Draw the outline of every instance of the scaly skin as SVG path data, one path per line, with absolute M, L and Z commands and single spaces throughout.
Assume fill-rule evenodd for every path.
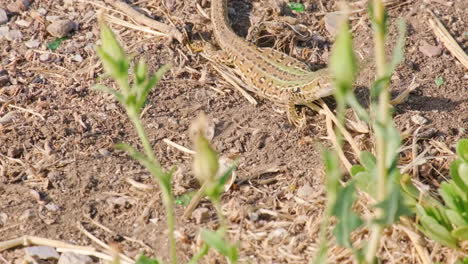
M 295 105 L 310 105 L 310 103 L 320 98 L 328 96 L 332 94 L 331 79 L 327 69 L 318 70 L 314 72 L 309 69 L 307 65 L 292 57 L 271 48 L 259 48 L 236 35 L 233 31 L 229 24 L 227 13 L 227 0 L 212 0 L 211 7 L 211 18 L 215 37 L 221 49 L 225 52 L 225 56 L 238 68 L 243 78 L 253 91 L 262 97 L 287 107 L 288 119 L 292 124 L 299 127 L 303 125 L 306 117 L 297 115 Z

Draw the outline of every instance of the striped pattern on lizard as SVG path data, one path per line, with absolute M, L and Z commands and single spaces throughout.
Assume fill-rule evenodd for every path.
M 300 117 L 296 110 L 296 105 L 308 105 L 317 99 L 331 95 L 333 91 L 331 84 L 331 78 L 327 69 L 322 69 L 314 72 L 309 69 L 307 65 L 292 57 L 271 48 L 260 48 L 236 35 L 229 24 L 227 12 L 227 0 L 212 0 L 211 5 L 211 18 L 215 37 L 226 58 L 240 71 L 241 77 L 253 91 L 261 97 L 268 99 L 287 108 L 288 119 L 294 126 L 301 127 L 305 122 L 304 112 Z

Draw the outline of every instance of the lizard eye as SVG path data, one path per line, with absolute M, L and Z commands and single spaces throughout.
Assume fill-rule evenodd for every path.
M 298 87 L 294 87 L 293 90 L 294 93 L 300 93 L 301 91 L 302 90 Z

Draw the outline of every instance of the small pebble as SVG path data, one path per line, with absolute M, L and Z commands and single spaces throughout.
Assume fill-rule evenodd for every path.
M 45 16 L 47 14 L 47 10 L 46 9 L 41 7 L 42 8 L 38 8 L 37 11 L 40 15 Z
M 208 220 L 210 216 L 209 211 L 207 208 L 199 208 L 195 210 L 194 210 L 192 214 L 193 218 L 194 218 L 196 223 L 199 224 L 203 223 L 207 220 Z
M 0 87 L 2 87 L 2 86 L 7 84 L 8 83 L 10 78 L 9 77 L 8 72 L 5 70 L 0 70 Z
M 88 256 L 71 252 L 64 252 L 60 257 L 57 264 L 90 264 L 94 263 L 92 259 Z
M 40 44 L 40 42 L 36 40 L 32 39 L 31 40 L 24 42 L 26 46 L 26 47 L 31 48 L 37 48 Z
M 1 214 L 0 212 L 0 227 L 5 225 L 7 224 L 8 216 L 7 214 L 2 212 Z
M 298 188 L 297 192 L 297 196 L 302 199 L 307 200 L 311 199 L 315 191 L 307 182 L 306 184 Z
M 53 203 L 48 203 L 50 204 L 45 205 L 45 208 L 49 210 L 49 211 L 53 211 L 54 212 L 59 211 L 60 207 L 57 205 Z
M 26 28 L 30 26 L 31 24 L 31 22 L 21 19 L 16 21 L 15 20 L 15 24 L 16 24 L 21 27 Z
M 9 31 L 9 27 L 7 26 L 1 26 L 0 29 L 0 38 L 2 37 L 6 37 L 8 35 Z
M 55 21 L 60 20 L 60 16 L 50 15 L 48 16 L 46 16 L 46 20 L 50 22 L 54 22 Z
M 10 30 L 6 36 L 5 36 L 7 40 L 11 41 L 16 40 L 18 40 L 22 38 L 23 37 L 22 33 L 18 30 Z
M 52 259 L 59 259 L 60 256 L 54 248 L 47 246 L 36 246 L 32 247 L 29 247 L 25 248 L 25 254 L 31 257 L 33 257 L 45 260 Z
M 47 30 L 52 36 L 57 37 L 63 37 L 70 33 L 72 31 L 76 29 L 76 23 L 70 20 L 59 20 L 52 22 L 47 28 Z
M 50 54 L 48 53 L 44 53 L 43 55 L 42 53 L 39 57 L 39 59 L 41 62 L 45 62 L 49 60 L 50 58 Z
M 8 19 L 7 14 L 5 10 L 0 8 L 0 25 L 4 24 L 8 22 Z
M 66 6 L 70 6 L 74 4 L 75 4 L 76 1 L 74 0 L 63 0 L 64 5 Z
M 97 151 L 103 156 L 106 157 L 110 155 L 110 152 L 106 149 L 102 148 Z
M 419 125 L 423 125 L 428 123 L 428 120 L 424 117 L 418 114 L 411 116 L 411 121 L 416 124 Z
M 29 0 L 17 0 L 7 5 L 7 8 L 10 12 L 15 13 L 19 13 L 23 11 L 27 10 L 30 4 Z
M 425 41 L 422 41 L 421 45 L 419 47 L 419 51 L 423 53 L 425 55 L 429 57 L 439 56 L 442 52 L 442 47 L 440 46 L 435 46 L 430 44 Z
M 77 54 L 73 57 L 73 60 L 79 63 L 83 61 L 83 59 L 81 55 Z
M 334 36 L 337 34 L 339 22 L 342 15 L 336 12 L 330 12 L 332 13 L 327 13 L 324 18 L 325 23 L 325 27 L 328 32 L 333 36 Z
M 91 32 L 87 32 L 85 36 L 86 36 L 87 39 L 93 39 L 94 38 L 94 34 Z
M 21 215 L 20 217 L 19 215 L 19 220 L 22 221 L 29 220 L 33 218 L 33 212 L 29 209 L 25 210 Z

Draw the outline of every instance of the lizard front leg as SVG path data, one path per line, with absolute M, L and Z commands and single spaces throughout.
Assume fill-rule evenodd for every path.
M 306 120 L 305 115 L 305 111 L 303 110 L 301 111 L 301 115 L 298 114 L 296 109 L 297 99 L 292 96 L 292 97 L 289 98 L 287 105 L 287 113 L 289 122 L 295 126 L 299 128 L 305 125 Z

